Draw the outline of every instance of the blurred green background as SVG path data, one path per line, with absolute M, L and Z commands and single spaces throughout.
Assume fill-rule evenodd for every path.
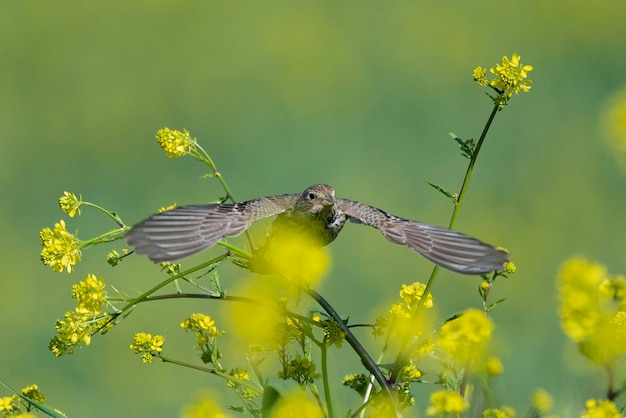
M 0 378 L 18 389 L 36 382 L 52 404 L 72 416 L 177 416 L 182 406 L 207 387 L 222 393 L 223 382 L 211 376 L 159 363 L 146 367 L 128 348 L 135 331 L 162 333 L 178 357 L 192 359 L 194 338 L 183 334 L 177 324 L 194 311 L 224 316 L 222 304 L 183 300 L 143 306 L 105 337 L 95 336 L 91 348 L 57 359 L 47 349 L 55 320 L 73 307 L 69 287 L 92 272 L 131 294 L 157 281 L 155 269 L 139 257 L 111 270 L 103 259 L 108 249 L 87 250 L 73 275 L 54 273 L 40 263 L 38 231 L 66 217 L 57 208 L 57 199 L 66 189 L 118 212 L 127 223 L 134 223 L 163 205 L 206 202 L 220 195 L 218 182 L 199 179 L 205 169 L 189 159 L 168 160 L 153 138 L 159 128 L 189 129 L 213 157 L 239 199 L 299 191 L 318 181 L 333 184 L 339 195 L 372 204 L 399 216 L 446 225 L 452 210 L 450 203 L 426 184 L 428 180 L 456 191 L 467 165 L 446 133 L 451 130 L 462 137 L 478 137 L 492 105 L 470 76 L 475 66 L 493 67 L 505 54 L 520 53 L 523 63 L 534 65 L 532 91 L 515 98 L 497 117 L 482 152 L 457 227 L 467 233 L 509 248 L 519 271 L 510 279 L 496 282 L 493 298 L 508 298 L 492 315 L 505 374 L 495 380 L 497 400 L 524 413 L 533 390 L 541 386 L 555 396 L 556 410 L 565 416 L 578 414 L 587 398 L 605 396 L 605 375 L 588 366 L 559 328 L 555 279 L 560 263 L 572 255 L 583 255 L 607 265 L 611 273 L 626 273 L 623 241 L 626 167 L 602 121 L 614 94 L 626 86 L 626 3 L 620 0 L 499 2 L 202 2 L 35 2 L 3 0 L 0 4 L 0 225 L 5 262 L 0 295 Z M 426 280 L 431 266 L 408 250 L 393 246 L 371 229 L 349 225 L 331 248 L 333 268 L 320 290 L 340 312 L 356 322 L 370 321 L 396 299 L 400 284 Z M 478 279 L 442 272 L 433 292 L 443 316 L 479 306 Z M 85 238 L 115 226 L 103 215 L 86 209 L 82 216 L 65 222 Z M 360 369 L 355 360 L 346 371 L 339 359 L 352 357 L 347 348 L 333 355 L 338 375 Z M 226 286 L 235 287 L 243 272 L 226 268 L 221 276 Z M 415 389 L 422 413 L 430 385 Z M 339 388 L 347 408 L 359 401 L 354 394 Z

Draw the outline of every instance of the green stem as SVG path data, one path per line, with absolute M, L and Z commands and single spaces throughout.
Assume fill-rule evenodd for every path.
M 462 185 L 455 204 L 449 225 L 449 229 L 454 229 L 462 203 L 466 194 L 473 170 L 476 161 L 480 150 L 492 123 L 500 107 L 495 105 L 484 127 L 478 142 L 472 153 L 463 181 Z M 394 383 L 398 377 L 400 371 L 406 362 L 407 358 L 407 350 L 410 343 L 410 339 L 407 335 L 402 343 L 389 380 Z M 420 312 L 422 307 L 431 291 L 439 271 L 439 266 L 434 266 L 422 296 L 414 313 L 415 316 Z
M 263 388 L 258 386 L 254 385 L 250 382 L 236 378 L 230 375 L 220 371 L 214 368 L 205 367 L 186 362 L 165 357 L 166 356 L 157 356 L 164 362 L 174 364 L 193 369 L 209 373 L 214 374 L 223 378 L 234 382 L 249 389 L 253 390 L 261 394 L 263 393 Z
M 138 304 L 148 299 L 148 297 L 157 291 L 176 280 L 197 271 L 210 266 L 228 257 L 227 253 L 222 255 L 170 277 L 133 299 L 119 310 L 115 312 L 107 322 L 99 329 L 93 332 L 95 334 L 112 322 L 116 320 L 119 316 L 128 311 Z
M 466 193 L 473 170 L 476 161 L 480 150 L 492 123 L 499 109 L 499 106 L 495 105 L 484 127 L 478 142 L 472 154 L 459 194 L 456 200 L 457 202 L 454 208 L 448 229 L 454 229 L 460 208 Z
M 124 229 L 125 225 L 121 219 L 117 214 L 106 209 L 96 204 L 90 202 L 84 201 L 82 201 L 82 205 L 85 206 L 90 206 L 101 211 L 114 220 L 120 227 Z
M 393 385 L 387 380 L 378 366 L 374 361 L 366 350 L 354 335 L 344 321 L 336 311 L 320 294 L 309 288 L 303 289 L 312 299 L 316 301 L 335 322 L 341 326 L 342 330 L 345 334 L 345 339 L 361 359 L 362 363 L 380 384 L 381 388 L 394 408 L 397 416 L 401 418 L 401 411 L 398 403 L 398 399 L 392 391 Z
M 326 338 L 324 338 L 323 342 L 320 348 L 321 350 L 321 360 L 322 374 L 324 393 L 329 418 L 333 418 L 334 414 L 331 394 L 328 374 L 328 370 L 327 353 L 328 349 L 326 345 Z

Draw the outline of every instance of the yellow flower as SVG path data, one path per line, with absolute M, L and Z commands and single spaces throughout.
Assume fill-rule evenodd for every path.
M 208 335 L 217 336 L 223 335 L 217 329 L 215 325 L 215 321 L 209 316 L 201 313 L 193 314 L 179 325 L 184 329 L 194 330 L 199 331 L 208 331 Z
M 512 408 L 504 406 L 500 408 L 492 408 L 485 410 L 482 414 L 482 418 L 515 418 L 515 412 Z
M 581 418 L 619 418 L 621 416 L 613 402 L 606 400 L 600 400 L 590 399 L 585 402 L 586 409 L 581 414 Z
M 66 269 L 68 273 L 73 273 L 73 266 L 79 262 L 81 257 L 80 242 L 77 237 L 66 230 L 65 222 L 61 219 L 59 223 L 55 223 L 54 231 L 47 227 L 40 231 L 40 238 L 43 248 L 41 251 L 41 259 L 44 264 L 49 266 L 56 272 L 60 272 Z
M 216 394 L 208 391 L 197 397 L 195 401 L 189 404 L 185 405 L 181 414 L 181 418 L 230 418 L 234 416 L 224 412 L 216 400 Z
M 541 414 L 548 413 L 552 408 L 554 403 L 552 398 L 549 393 L 545 390 L 540 388 L 536 390 L 532 396 L 532 404 L 533 408 Z
M 22 389 L 22 393 L 24 396 L 33 400 L 36 402 L 43 404 L 45 403 L 45 397 L 39 390 L 38 386 L 35 384 L 33 384 Z
M 326 346 L 329 347 L 334 344 L 337 348 L 341 348 L 344 337 L 345 338 L 346 334 L 342 328 L 338 323 L 331 319 L 326 321 L 325 320 L 324 332 L 326 339 Z
M 182 132 L 177 130 L 171 130 L 168 128 L 163 128 L 157 132 L 156 140 L 166 153 L 166 155 L 170 158 L 180 157 L 189 154 L 194 149 L 196 144 L 195 140 L 191 138 L 189 131 L 185 129 Z
M 164 337 L 160 335 L 155 335 L 154 337 L 148 333 L 135 333 L 134 340 L 130 345 L 130 349 L 138 353 L 143 353 L 141 357 L 144 363 L 151 363 L 154 355 L 159 355 L 163 352 Z
M 515 273 L 516 271 L 516 265 L 512 262 L 505 262 L 504 264 L 504 268 L 505 272 L 510 273 Z
M 274 409 L 270 414 L 270 418 L 320 418 L 325 417 L 323 413 L 315 402 L 307 398 L 303 391 L 297 391 L 282 397 L 281 397 Z
M 497 376 L 501 374 L 503 370 L 503 366 L 501 362 L 498 358 L 494 356 L 489 356 L 491 357 L 487 358 L 486 365 L 486 370 L 488 375 L 491 376 Z
M 15 406 L 13 397 L 3 397 L 1 398 L 0 399 L 0 411 L 4 411 L 4 412 L 8 413 L 14 410 Z
M 482 67 L 479 66 L 473 70 L 473 78 L 475 82 L 477 82 L 478 85 L 483 86 L 487 86 L 489 83 L 486 77 L 486 69 Z
M 561 324 L 565 332 L 572 340 L 578 344 L 580 352 L 596 364 L 607 365 L 626 355 L 626 282 L 623 276 L 607 277 L 606 269 L 601 265 L 592 263 L 582 259 L 571 259 L 564 264 L 559 275 L 558 282 L 559 297 L 561 303 L 560 310 Z
M 441 417 L 446 416 L 446 414 L 456 415 L 460 414 L 469 407 L 469 403 L 457 392 L 445 391 L 437 391 L 432 394 L 430 398 L 430 405 L 426 411 L 426 415 L 433 417 Z
M 59 203 L 60 209 L 64 212 L 68 213 L 69 217 L 74 217 L 76 213 L 81 214 L 82 196 L 78 198 L 72 193 L 64 191 L 64 196 L 59 197 Z
M 289 231 L 285 231 L 279 235 L 272 237 L 264 254 L 265 261 L 268 262 L 272 272 L 300 286 L 307 287 L 316 285 L 328 270 L 330 263 L 330 259 L 328 254 L 324 248 L 319 244 L 319 240 L 309 234 Z
M 404 380 L 411 381 L 415 381 L 419 379 L 422 375 L 422 373 L 415 365 L 411 364 L 408 364 L 403 367 L 402 374 Z
M 417 307 L 424 293 L 426 286 L 424 283 L 416 282 L 408 286 L 404 284 L 401 286 L 400 295 L 401 299 L 413 310 Z M 429 293 L 423 305 L 426 308 L 431 308 L 433 305 L 433 298 L 431 293 Z
M 604 108 L 602 116 L 602 124 L 607 141 L 609 141 L 609 145 L 616 156 L 622 164 L 626 164 L 626 86 L 622 86 L 619 90 L 615 91 L 608 100 Z
M 440 347 L 453 359 L 461 363 L 482 358 L 492 333 L 494 327 L 490 319 L 478 309 L 469 309 L 459 317 L 445 323 L 440 329 L 436 344 Z
M 502 64 L 490 69 L 490 72 L 496 76 L 491 82 L 491 86 L 497 88 L 506 92 L 508 97 L 511 97 L 513 93 L 518 94 L 520 90 L 527 92 L 531 89 L 531 80 L 527 80 L 528 72 L 533 71 L 533 66 L 529 65 L 522 65 L 520 62 L 520 56 L 517 54 L 513 54 L 511 59 L 505 56 L 503 57 Z
M 97 278 L 94 274 L 89 274 L 85 280 L 73 285 L 71 290 L 72 296 L 78 303 L 78 308 L 85 311 L 96 315 L 100 313 L 104 304 L 106 303 L 106 296 L 104 280 Z

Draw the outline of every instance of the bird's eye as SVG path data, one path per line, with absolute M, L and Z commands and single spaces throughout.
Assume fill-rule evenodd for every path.
M 316 196 L 315 195 L 315 194 L 311 192 L 311 193 L 308 194 L 308 198 L 311 200 L 314 200 Z

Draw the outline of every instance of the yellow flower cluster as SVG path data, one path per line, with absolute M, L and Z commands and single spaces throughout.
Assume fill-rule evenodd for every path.
M 56 272 L 61 272 L 66 269 L 68 273 L 73 273 L 73 266 L 77 264 L 81 259 L 80 242 L 76 236 L 67 231 L 64 220 L 60 220 L 59 223 L 56 223 L 53 231 L 49 228 L 45 228 L 40 231 L 40 238 L 43 248 L 40 255 L 43 263 L 50 266 Z
M 489 341 L 494 327 L 490 319 L 482 312 L 476 309 L 469 309 L 460 316 L 447 322 L 441 327 L 437 338 L 436 345 L 442 349 L 452 359 L 462 364 L 472 360 L 474 361 L 483 359 Z
M 591 399 L 586 401 L 585 405 L 587 409 L 581 412 L 581 418 L 620 418 L 622 415 L 618 411 L 614 403 L 608 400 L 599 400 Z
M 201 358 L 203 362 L 215 364 L 219 356 L 219 353 L 216 347 L 216 340 L 226 332 L 218 330 L 213 319 L 208 315 L 200 313 L 196 313 L 184 320 L 180 325 L 182 328 L 195 333 L 197 347 L 200 352 L 201 350 Z
M 318 379 L 322 376 L 316 371 L 316 365 L 309 357 L 303 357 L 298 353 L 295 358 L 283 365 L 283 370 L 278 373 L 278 377 L 285 380 L 290 379 L 301 385 L 310 384 L 314 383 L 314 379 Z
M 469 407 L 469 404 L 459 393 L 450 391 L 435 391 L 430 398 L 430 404 L 426 411 L 426 416 L 433 417 L 458 416 Z
M 196 141 L 191 136 L 188 130 L 184 129 L 182 132 L 177 130 L 171 130 L 168 128 L 163 128 L 157 132 L 156 139 L 159 144 L 163 149 L 168 157 L 171 158 L 180 157 L 188 154 L 196 147 Z
M 560 311 L 561 324 L 568 337 L 578 344 L 580 352 L 596 364 L 609 366 L 619 358 L 623 358 L 626 353 L 626 279 L 622 276 L 608 277 L 605 267 L 577 257 L 564 263 L 559 274 L 558 283 L 559 296 L 561 304 Z
M 82 196 L 78 199 L 75 194 L 65 191 L 64 190 L 64 195 L 59 198 L 59 205 L 61 210 L 66 213 L 71 217 L 75 217 L 76 213 L 81 214 L 81 207 L 83 203 L 82 200 Z
M 90 344 L 92 335 L 97 332 L 106 330 L 106 326 L 113 326 L 108 322 L 109 318 L 103 315 L 103 308 L 107 301 L 107 296 L 104 290 L 105 285 L 103 280 L 96 277 L 90 273 L 86 279 L 72 286 L 72 296 L 77 302 L 77 306 L 74 311 L 65 312 L 64 319 L 56 321 L 55 329 L 58 335 L 53 338 L 49 345 L 49 349 L 58 357 L 64 354 L 73 354 L 75 347 L 82 342 L 86 346 Z
M 158 356 L 163 352 L 164 337 L 160 335 L 153 336 L 148 333 L 135 333 L 134 340 L 130 345 L 130 349 L 135 351 L 138 353 L 143 353 L 141 357 L 144 363 L 151 363 L 154 355 Z
M 531 401 L 533 408 L 540 414 L 544 414 L 549 413 L 552 408 L 553 408 L 554 402 L 552 398 L 548 392 L 544 389 L 537 389 L 532 396 Z
M 281 397 L 276 406 L 269 416 L 272 418 L 290 418 L 294 417 L 303 418 L 322 418 L 325 416 L 323 412 L 315 402 L 309 399 L 303 391 L 296 391 Z
M 506 97 L 510 98 L 514 93 L 519 95 L 519 91 L 528 92 L 531 88 L 532 81 L 527 78 L 529 72 L 533 70 L 533 66 L 520 64 L 520 54 L 513 54 L 511 58 L 504 56 L 502 60 L 502 64 L 498 64 L 494 67 L 490 68 L 490 72 L 495 75 L 494 79 L 489 81 L 486 76 L 486 69 L 482 67 L 478 67 L 473 70 L 473 79 L 481 86 L 489 86 L 501 90 Z
M 324 321 L 324 333 L 326 338 L 326 342 L 327 348 L 334 344 L 337 348 L 341 348 L 343 339 L 345 338 L 346 334 L 342 328 L 338 323 L 331 319 Z
M 513 418 L 516 416 L 515 412 L 512 408 L 504 406 L 500 408 L 491 408 L 487 409 L 482 413 L 481 418 Z
M 403 318 L 408 319 L 416 310 L 420 303 L 426 287 L 426 285 L 420 282 L 416 282 L 410 285 L 403 284 L 399 293 L 403 303 L 393 304 L 389 311 L 390 315 L 395 318 Z M 429 308 L 433 307 L 434 301 L 431 293 L 429 293 L 422 307 Z
M 7 417 L 35 418 L 35 415 L 23 411 L 32 411 L 34 406 L 16 394 L 12 395 L 14 396 L 0 397 L 0 416 Z M 21 392 L 24 397 L 40 404 L 45 404 L 46 398 L 44 394 L 39 391 L 38 385 L 33 384 L 22 389 Z M 65 416 L 62 412 L 55 410 L 60 416 Z
M 88 277 L 84 280 L 72 286 L 71 290 L 72 298 L 77 299 L 78 311 L 86 314 L 97 315 L 101 313 L 103 307 L 106 302 L 106 293 L 104 290 L 105 284 L 103 279 L 98 278 L 92 274 L 88 274 Z

